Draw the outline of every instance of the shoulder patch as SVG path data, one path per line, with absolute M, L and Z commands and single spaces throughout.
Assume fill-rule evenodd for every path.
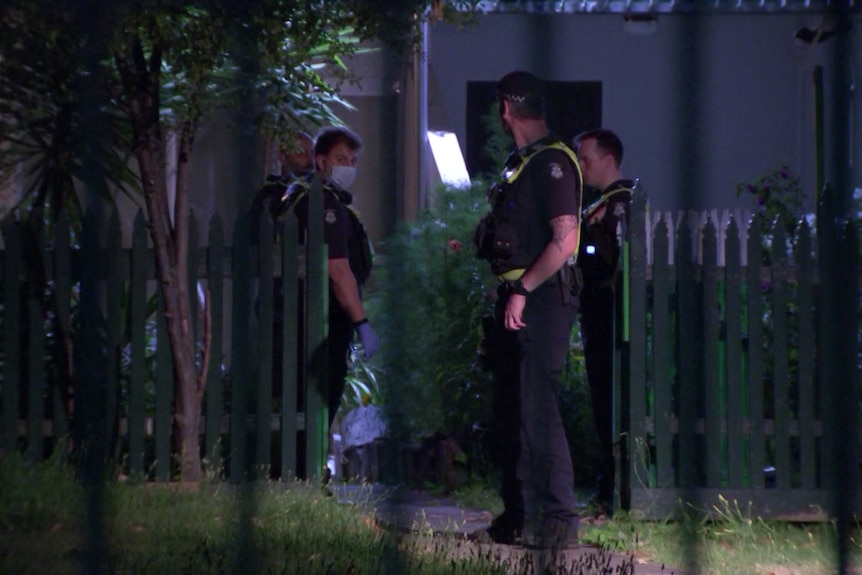
M 555 179 L 559 179 L 559 178 L 563 177 L 563 170 L 561 165 L 557 162 L 550 162 L 548 165 L 550 169 L 550 176 Z
M 324 221 L 328 224 L 334 224 L 336 221 L 336 217 L 335 210 L 331 209 L 326 209 L 324 215 Z

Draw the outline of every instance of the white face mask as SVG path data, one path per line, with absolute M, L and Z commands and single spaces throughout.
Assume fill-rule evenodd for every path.
M 346 191 L 354 181 L 356 174 L 356 168 L 352 166 L 347 166 L 333 165 L 330 177 L 330 181 L 338 187 Z

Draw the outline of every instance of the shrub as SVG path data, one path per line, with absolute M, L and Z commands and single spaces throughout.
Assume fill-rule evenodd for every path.
M 477 352 L 481 339 L 481 317 L 491 310 L 485 294 L 497 284 L 486 263 L 477 260 L 471 236 L 479 219 L 487 210 L 484 188 L 477 184 L 470 189 L 438 188 L 433 208 L 421 214 L 415 222 L 402 225 L 384 244 L 385 262 L 378 279 L 380 291 L 369 303 L 384 344 L 381 353 L 381 390 L 385 407 L 396 435 L 417 438 L 440 432 L 462 439 L 473 423 L 485 418 L 485 404 L 490 376 L 476 365 Z

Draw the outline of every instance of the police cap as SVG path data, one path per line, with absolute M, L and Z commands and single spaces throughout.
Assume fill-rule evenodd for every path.
M 528 101 L 535 101 L 540 102 L 544 100 L 544 82 L 536 76 L 526 71 L 514 71 L 505 75 L 499 82 L 497 88 L 497 92 L 500 99 L 518 103 L 522 103 Z

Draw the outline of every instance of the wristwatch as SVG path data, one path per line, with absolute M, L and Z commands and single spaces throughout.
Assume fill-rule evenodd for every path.
M 528 290 L 524 286 L 520 278 L 516 280 L 509 283 L 509 288 L 510 292 L 516 294 L 526 296 L 529 294 Z

